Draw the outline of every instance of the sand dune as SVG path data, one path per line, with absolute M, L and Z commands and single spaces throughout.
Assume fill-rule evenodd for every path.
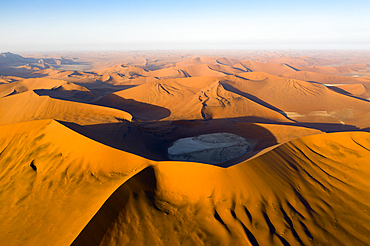
M 367 124 L 365 120 L 370 111 L 369 105 L 367 102 L 346 96 L 335 92 L 322 85 L 308 82 L 291 79 L 286 79 L 261 73 L 244 73 L 234 77 L 226 78 L 220 81 L 224 88 L 249 98 L 276 111 L 281 111 L 285 113 L 287 117 L 300 122 L 316 122 L 337 123 L 344 122 L 361 127 Z M 250 79 L 255 79 L 256 77 L 260 80 L 242 80 L 239 78 Z
M 0 126 L 1 150 L 1 178 L 0 209 L 1 213 L 0 228 L 0 241 L 9 245 L 70 245 L 104 202 L 105 202 L 114 190 L 133 175 L 147 166 L 151 162 L 137 156 L 111 148 L 93 141 L 74 132 L 52 120 L 42 120 L 4 126 Z
M 201 64 L 199 65 L 195 65 L 186 67 L 182 67 L 182 68 L 189 76 L 194 77 L 206 76 L 209 77 L 221 77 L 226 75 L 228 74 L 223 71 L 214 70 L 211 65 L 205 64 Z M 218 68 L 222 67 L 219 64 Z
M 0 125 L 9 124 L 28 121 L 42 119 L 54 119 L 63 121 L 72 122 L 82 125 L 104 123 L 119 122 L 123 120 L 131 120 L 131 115 L 123 111 L 104 107 L 55 99 L 45 96 L 39 96 L 32 91 L 14 95 L 0 99 Z
M 84 87 L 80 85 L 75 84 L 71 82 L 66 82 L 66 83 L 59 86 L 54 87 L 51 89 L 44 89 L 34 90 L 35 93 L 41 96 L 42 95 L 46 95 L 53 98 L 69 100 L 70 101 L 89 102 L 94 101 L 98 99 L 91 91 Z
M 156 232 L 173 243 L 199 244 L 203 241 L 207 244 L 273 245 L 284 244 L 297 245 L 301 244 L 308 245 L 314 244 L 325 245 L 331 244 L 342 245 L 365 245 L 369 242 L 368 226 L 370 215 L 367 209 L 369 205 L 369 183 L 363 174 L 370 175 L 367 161 L 369 157 L 369 133 L 339 133 L 311 136 L 289 142 L 252 160 L 224 169 L 195 164 L 184 167 L 179 163 L 162 163 L 158 164 L 157 186 L 159 190 L 156 194 L 157 199 L 155 203 L 163 212 L 152 211 L 150 223 L 157 228 L 154 221 L 166 221 L 169 225 L 163 231 L 159 228 Z M 113 227 L 109 237 L 118 240 L 117 231 L 124 230 L 135 234 L 133 225 L 122 223 Z M 124 208 L 130 209 L 120 221 L 130 221 L 132 214 L 138 215 L 142 210 L 131 205 Z M 150 226 L 140 228 L 136 235 L 150 235 Z M 165 234 L 166 229 L 178 225 L 182 227 L 174 234 Z M 184 236 L 184 227 L 192 232 L 185 232 L 188 236 Z M 139 200 L 133 199 L 133 204 Z
M 125 76 L 142 75 L 147 71 L 142 68 L 133 66 L 129 66 L 124 64 L 120 64 L 122 65 L 119 65 L 111 67 L 96 71 L 96 73 L 100 74 L 109 73 L 117 73 Z
M 367 100 L 369 100 L 370 98 L 370 85 L 369 83 L 363 84 L 354 84 L 336 85 L 328 88 L 334 89 L 333 90 L 346 95 L 350 95 L 355 97 L 360 98 Z
M 28 79 L 12 82 L 4 85 L 0 85 L 0 97 L 3 97 L 12 94 L 16 94 L 28 91 L 30 91 L 38 89 L 51 89 L 54 87 L 60 86 L 68 82 L 61 80 L 57 80 L 40 78 L 36 78 L 34 79 Z
M 324 84 L 346 84 L 350 83 L 369 82 L 361 78 L 357 78 L 345 76 L 341 76 L 326 74 L 313 72 L 305 71 L 294 71 L 296 72 L 292 72 L 281 74 L 281 76 L 289 78 L 307 81 L 316 82 Z
M 275 75 L 280 75 L 284 73 L 295 71 L 298 71 L 298 69 L 294 67 L 287 64 L 282 64 L 266 63 L 262 63 L 250 61 L 245 61 L 238 64 L 234 65 L 234 67 L 242 70 L 253 72 L 263 72 Z
M 179 68 L 169 67 L 171 68 L 166 68 L 158 70 L 150 71 L 145 74 L 145 75 L 149 77 L 153 77 L 157 79 L 165 79 L 176 78 L 180 78 L 189 77 L 189 74 L 185 71 Z
M 270 63 L 276 63 L 280 64 L 283 63 L 298 66 L 302 66 L 304 67 L 321 65 L 326 62 L 326 60 L 321 58 L 305 57 L 282 57 L 280 58 L 275 58 L 268 61 Z
M 150 51 L 95 54 L 88 52 L 77 55 L 67 52 L 57 58 L 52 55 L 39 54 L 40 58 L 27 58 L 9 53 L 0 54 L 0 241 L 4 245 L 326 245 L 368 245 L 370 240 L 370 185 L 369 181 L 370 137 L 370 90 L 367 52 L 289 52 L 235 51 L 227 53 L 163 52 Z M 100 68 L 93 72 L 88 68 Z
M 131 99 L 135 101 L 168 109 L 172 114 L 165 119 L 169 120 L 190 119 L 211 119 L 248 116 L 252 116 L 281 121 L 291 121 L 282 114 L 278 112 L 247 98 L 241 96 L 225 89 L 219 82 L 206 79 L 204 88 L 197 88 L 186 86 L 186 79 L 168 80 L 162 80 L 149 83 L 129 89 L 118 92 L 113 95 L 126 99 Z M 135 110 L 134 108 L 129 112 L 135 116 Z M 127 110 L 124 105 L 120 108 Z M 110 104 L 101 104 L 108 106 Z M 176 82 L 181 80 L 181 83 Z M 195 81 L 194 79 L 188 81 Z
M 0 84 L 5 84 L 21 80 L 23 80 L 23 78 L 14 76 L 4 76 L 0 75 Z
M 63 80 L 76 83 L 85 83 L 83 84 L 90 83 L 94 83 L 101 78 L 100 77 L 100 76 L 94 73 L 90 73 L 78 71 L 58 70 L 46 69 L 38 72 L 34 72 L 34 74 L 46 75 L 48 79 L 49 78 L 54 79 Z
M 170 120 L 191 119 L 212 119 L 242 117 L 252 116 L 272 120 L 290 122 L 294 121 L 303 122 L 316 122 L 342 124 L 350 124 L 360 127 L 365 127 L 368 123 L 365 116 L 370 114 L 370 106 L 367 102 L 335 92 L 323 85 L 297 80 L 284 78 L 260 72 L 240 73 L 236 76 L 226 76 L 219 78 L 211 78 L 199 80 L 189 78 L 170 80 L 159 80 L 115 93 L 115 98 L 129 99 L 139 103 L 156 106 L 167 109 L 172 113 L 166 118 L 164 114 L 162 119 Z M 111 105 L 122 110 L 128 110 L 123 101 L 120 107 L 111 96 L 107 96 L 110 100 L 100 104 L 107 106 Z M 139 117 L 140 112 L 136 112 L 133 104 L 130 113 Z M 192 86 L 198 83 L 197 87 Z
M 364 174 L 370 175 L 367 161 L 370 156 L 370 137 L 368 133 L 352 132 L 313 135 L 288 142 L 252 159 L 226 169 L 198 163 L 168 162 L 155 163 L 128 153 L 110 148 L 79 135 L 52 120 L 45 120 L 9 125 L 0 127 L 3 171 L 1 175 L 1 214 L 0 227 L 2 231 L 1 240 L 9 245 L 49 245 L 51 240 L 56 244 L 89 245 L 95 244 L 112 245 L 146 245 L 154 243 L 183 244 L 284 245 L 313 244 L 366 245 L 369 239 L 370 214 L 368 213 L 370 184 Z M 38 232 L 49 231 L 46 235 Z

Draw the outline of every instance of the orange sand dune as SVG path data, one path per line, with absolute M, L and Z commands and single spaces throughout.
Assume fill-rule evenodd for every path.
M 0 240 L 8 245 L 48 245 L 52 242 L 59 245 L 127 245 L 167 244 L 172 245 L 331 245 L 366 245 L 370 239 L 369 230 L 370 183 L 367 177 L 370 173 L 368 162 L 370 155 L 370 134 L 361 132 L 346 132 L 308 136 L 285 143 L 253 158 L 226 169 L 210 165 L 172 161 L 155 163 L 140 157 L 102 145 L 80 135 L 52 120 L 43 120 L 4 126 L 0 126 L 0 164 L 3 170 L 0 174 L 0 203 L 1 229 Z
M 103 69 L 96 71 L 97 74 L 112 73 L 117 73 L 125 76 L 142 75 L 147 71 L 143 69 L 143 68 L 131 66 L 123 64 L 119 65 L 118 65 Z
M 168 120 L 193 119 L 207 119 L 243 117 L 251 116 L 280 121 L 316 122 L 354 125 L 358 127 L 365 127 L 369 125 L 366 115 L 370 116 L 370 105 L 366 102 L 334 91 L 320 84 L 284 78 L 260 72 L 240 73 L 236 76 L 228 76 L 198 80 L 189 78 L 170 80 L 160 80 L 118 92 L 114 93 L 116 99 L 122 98 L 149 105 L 153 105 L 167 109 L 171 111 L 170 117 L 162 117 Z M 109 107 L 114 101 L 111 96 L 106 96 L 111 98 L 109 102 L 101 104 Z M 135 112 L 136 108 L 132 107 L 130 113 L 140 118 Z M 122 106 L 114 105 L 114 107 L 126 110 L 123 102 Z M 195 81 L 199 81 L 198 87 L 194 87 Z
M 297 66 L 301 66 L 305 67 L 317 65 L 321 65 L 326 62 L 325 60 L 320 58 L 306 57 L 282 57 L 280 58 L 275 58 L 268 61 L 270 63 L 283 63 L 292 65 Z
M 152 162 L 134 155 L 105 146 L 80 135 L 52 120 L 43 120 L 9 125 L 0 127 L 0 165 L 2 170 L 0 174 L 0 217 L 0 241 L 5 245 L 70 245 L 84 227 L 113 192 L 126 180 Z
M 188 75 L 187 72 L 182 70 L 183 69 L 179 68 L 169 67 L 171 68 L 166 68 L 158 70 L 150 71 L 145 73 L 145 76 L 152 77 L 154 77 L 158 79 L 165 79 L 176 78 L 180 78 L 189 77 L 189 73 Z
M 98 74 L 78 71 L 55 70 L 50 69 L 46 69 L 36 72 L 33 73 L 35 74 L 39 74 L 46 75 L 46 78 L 56 79 L 61 80 L 63 80 L 76 83 L 94 83 L 101 78 Z
M 369 100 L 370 98 L 370 84 L 368 83 L 364 83 L 362 84 L 354 84 L 338 85 L 331 87 L 335 92 L 336 87 L 337 88 L 339 89 L 338 91 L 339 93 L 348 94 L 355 97 L 362 98 L 366 100 Z
M 10 94 L 16 94 L 28 91 L 30 91 L 38 89 L 52 89 L 52 88 L 60 86 L 68 82 L 67 81 L 39 78 L 35 78 L 33 79 L 26 79 L 9 83 L 8 84 L 0 85 L 0 97 L 2 97 L 6 96 Z
M 175 121 L 171 123 L 172 128 L 170 134 L 164 134 L 169 130 L 164 130 L 166 126 L 157 127 L 162 130 L 158 130 L 154 133 L 166 135 L 165 139 L 172 143 L 181 138 L 198 136 L 204 134 L 209 134 L 223 132 L 235 134 L 244 138 L 254 143 L 253 153 L 241 156 L 233 160 L 218 165 L 221 166 L 226 167 L 245 160 L 260 151 L 277 144 L 281 144 L 300 137 L 322 133 L 320 130 L 290 125 L 274 124 L 250 123 L 248 119 L 235 118 L 233 119 L 222 119 L 206 121 L 201 120 L 195 121 Z M 144 131 L 156 130 L 154 129 L 150 129 L 147 125 L 147 129 L 144 125 L 139 127 Z
M 281 74 L 281 76 L 289 78 L 307 81 L 316 82 L 324 84 L 344 84 L 353 83 L 366 82 L 370 82 L 362 78 L 357 78 L 346 76 L 339 76 L 327 74 L 313 72 L 305 71 L 294 71 L 296 72 L 292 72 Z
M 245 61 L 240 63 L 233 66 L 235 68 L 242 69 L 240 70 L 255 72 L 260 71 L 258 72 L 263 72 L 275 75 L 280 75 L 284 73 L 295 71 L 297 71 L 297 69 L 287 64 L 283 64 L 265 63 L 261 63 L 250 61 Z
M 213 70 L 218 71 L 226 74 L 233 75 L 241 72 L 245 72 L 245 70 L 240 69 L 236 69 L 236 68 L 225 65 L 215 64 L 213 65 L 207 65 Z
M 80 85 L 75 84 L 71 82 L 65 82 L 67 83 L 60 85 L 62 86 L 57 86 L 49 90 L 48 89 L 44 89 L 34 90 L 38 95 L 46 95 L 54 98 L 63 99 L 71 101 L 89 102 L 97 100 L 97 98 L 91 91 L 84 87 Z
M 25 78 L 13 76 L 6 76 L 0 75 L 0 84 L 5 84 L 21 80 L 22 80 Z
M 142 68 L 130 66 L 122 64 L 120 65 L 119 65 L 103 69 L 96 72 L 98 74 L 102 77 L 101 80 L 103 82 L 107 82 L 113 84 L 140 84 L 145 83 L 145 79 L 144 82 L 138 83 L 139 80 L 143 80 L 145 78 L 144 75 L 147 71 Z M 137 79 L 136 83 L 132 82 Z
M 221 77 L 227 75 L 227 73 L 223 71 L 214 70 L 211 65 L 205 64 L 201 64 L 199 65 L 195 65 L 186 67 L 182 67 L 181 69 L 186 72 L 189 76 L 194 77 L 206 76 L 213 77 Z M 217 67 L 220 68 L 221 66 Z
M 195 58 L 188 60 L 180 62 L 175 63 L 175 66 L 178 67 L 184 67 L 198 65 L 203 64 L 207 64 L 211 65 L 217 64 L 229 66 L 232 66 L 242 61 L 241 59 L 222 57 L 218 58 L 210 57 L 195 57 Z
M 335 74 L 333 75 L 340 74 L 350 74 L 356 71 L 351 67 L 347 66 L 333 67 L 321 66 L 303 67 L 297 66 L 296 68 L 299 70 L 312 72 L 330 74 Z
M 178 243 L 182 244 L 235 245 L 289 245 L 367 245 L 370 239 L 369 230 L 370 215 L 368 210 L 370 199 L 368 176 L 370 172 L 368 164 L 370 143 L 368 133 L 355 132 L 351 133 L 323 134 L 306 137 L 289 142 L 249 161 L 224 169 L 194 163 L 186 166 L 178 162 L 160 163 L 158 166 L 156 199 L 154 203 L 162 212 L 156 210 L 146 215 L 151 219 L 140 227 L 136 227 L 133 219 L 146 210 L 137 207 L 144 199 L 140 196 L 124 207 L 125 215 L 121 216 L 110 230 L 106 238 L 131 242 L 127 237 L 119 236 L 119 232 L 128 231 L 136 238 L 143 239 L 159 234 L 159 238 L 166 239 L 173 244 Z M 178 225 L 181 229 L 172 234 L 165 233 L 172 227 Z M 159 229 L 154 233 L 149 233 L 152 226 Z M 155 221 L 162 221 L 163 227 L 158 226 Z M 139 242 L 145 245 L 145 240 Z
M 39 119 L 54 119 L 63 121 L 72 122 L 82 125 L 103 123 L 118 122 L 125 120 L 131 120 L 131 115 L 123 111 L 104 107 L 62 100 L 54 99 L 47 96 L 39 96 L 32 91 L 6 97 L 0 99 L 0 125 L 9 124 Z
M 361 127 L 368 125 L 367 118 L 370 113 L 370 106 L 367 102 L 337 93 L 322 85 L 303 81 L 278 77 L 258 72 L 259 73 L 246 73 L 238 74 L 238 77 L 232 76 L 223 78 L 220 82 L 226 90 L 231 91 L 252 99 L 268 107 L 284 112 L 290 119 L 301 122 L 344 123 Z
M 223 58 L 219 58 L 215 61 L 219 64 L 223 65 L 232 66 L 236 64 L 241 62 L 242 61 L 241 59 L 237 59 L 233 58 L 221 57 Z
M 282 114 L 257 103 L 246 98 L 224 89 L 215 78 L 210 80 L 208 79 L 198 81 L 203 81 L 204 87 L 200 88 L 198 83 L 198 88 L 194 87 L 190 87 L 195 79 L 185 78 L 186 79 L 166 80 L 160 80 L 115 93 L 115 95 L 125 99 L 131 99 L 140 102 L 165 108 L 171 111 L 171 116 L 165 119 L 169 120 L 190 119 L 201 119 L 238 117 L 247 116 L 252 116 L 283 121 L 291 121 Z M 129 112 L 135 116 L 135 110 Z M 187 86 L 186 80 L 190 81 L 189 86 Z M 108 106 L 110 104 L 102 104 Z M 179 84 L 177 81 L 181 81 Z

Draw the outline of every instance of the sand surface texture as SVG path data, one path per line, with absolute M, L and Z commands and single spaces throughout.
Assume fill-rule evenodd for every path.
M 173 52 L 149 52 L 94 53 L 56 54 L 1 54 L 0 65 L 0 245 L 254 245 L 370 245 L 370 81 L 370 56 L 341 52 L 250 52 L 200 53 L 175 51 Z

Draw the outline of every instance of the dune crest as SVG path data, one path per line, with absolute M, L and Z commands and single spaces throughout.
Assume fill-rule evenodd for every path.
M 39 96 L 32 91 L 29 91 L 18 95 L 14 95 L 0 99 L 0 125 L 22 122 L 41 119 L 54 119 L 64 121 L 73 122 L 82 125 L 115 122 L 119 122 L 123 120 L 131 121 L 132 117 L 129 113 L 122 111 L 110 108 L 86 104 L 55 99 L 45 96 Z
M 339 245 L 346 244 L 366 245 L 369 239 L 368 226 L 370 215 L 367 209 L 369 205 L 369 181 L 361 175 L 370 172 L 367 163 L 370 153 L 369 133 L 348 132 L 309 136 L 283 144 L 258 157 L 226 169 L 197 163 L 166 162 L 160 163 L 152 169 L 143 171 L 121 186 L 116 192 L 121 194 L 125 193 L 128 198 L 123 202 L 118 202 L 119 194 L 114 194 L 103 206 L 73 244 L 91 243 L 91 230 L 99 228 L 99 219 L 104 218 L 98 214 L 113 208 L 116 219 L 111 218 L 111 224 L 104 235 L 92 238 L 104 244 L 114 245 L 125 244 L 147 245 L 152 243 L 187 244 L 199 245 L 206 244 L 259 245 L 288 245 L 335 244 Z M 321 144 L 333 146 L 322 151 Z M 338 148 L 342 150 L 343 155 L 338 155 Z

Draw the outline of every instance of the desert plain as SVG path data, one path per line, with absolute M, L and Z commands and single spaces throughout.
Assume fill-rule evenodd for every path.
M 315 51 L 177 51 L 14 53 L 0 53 L 0 245 L 289 245 L 370 245 L 370 51 Z

